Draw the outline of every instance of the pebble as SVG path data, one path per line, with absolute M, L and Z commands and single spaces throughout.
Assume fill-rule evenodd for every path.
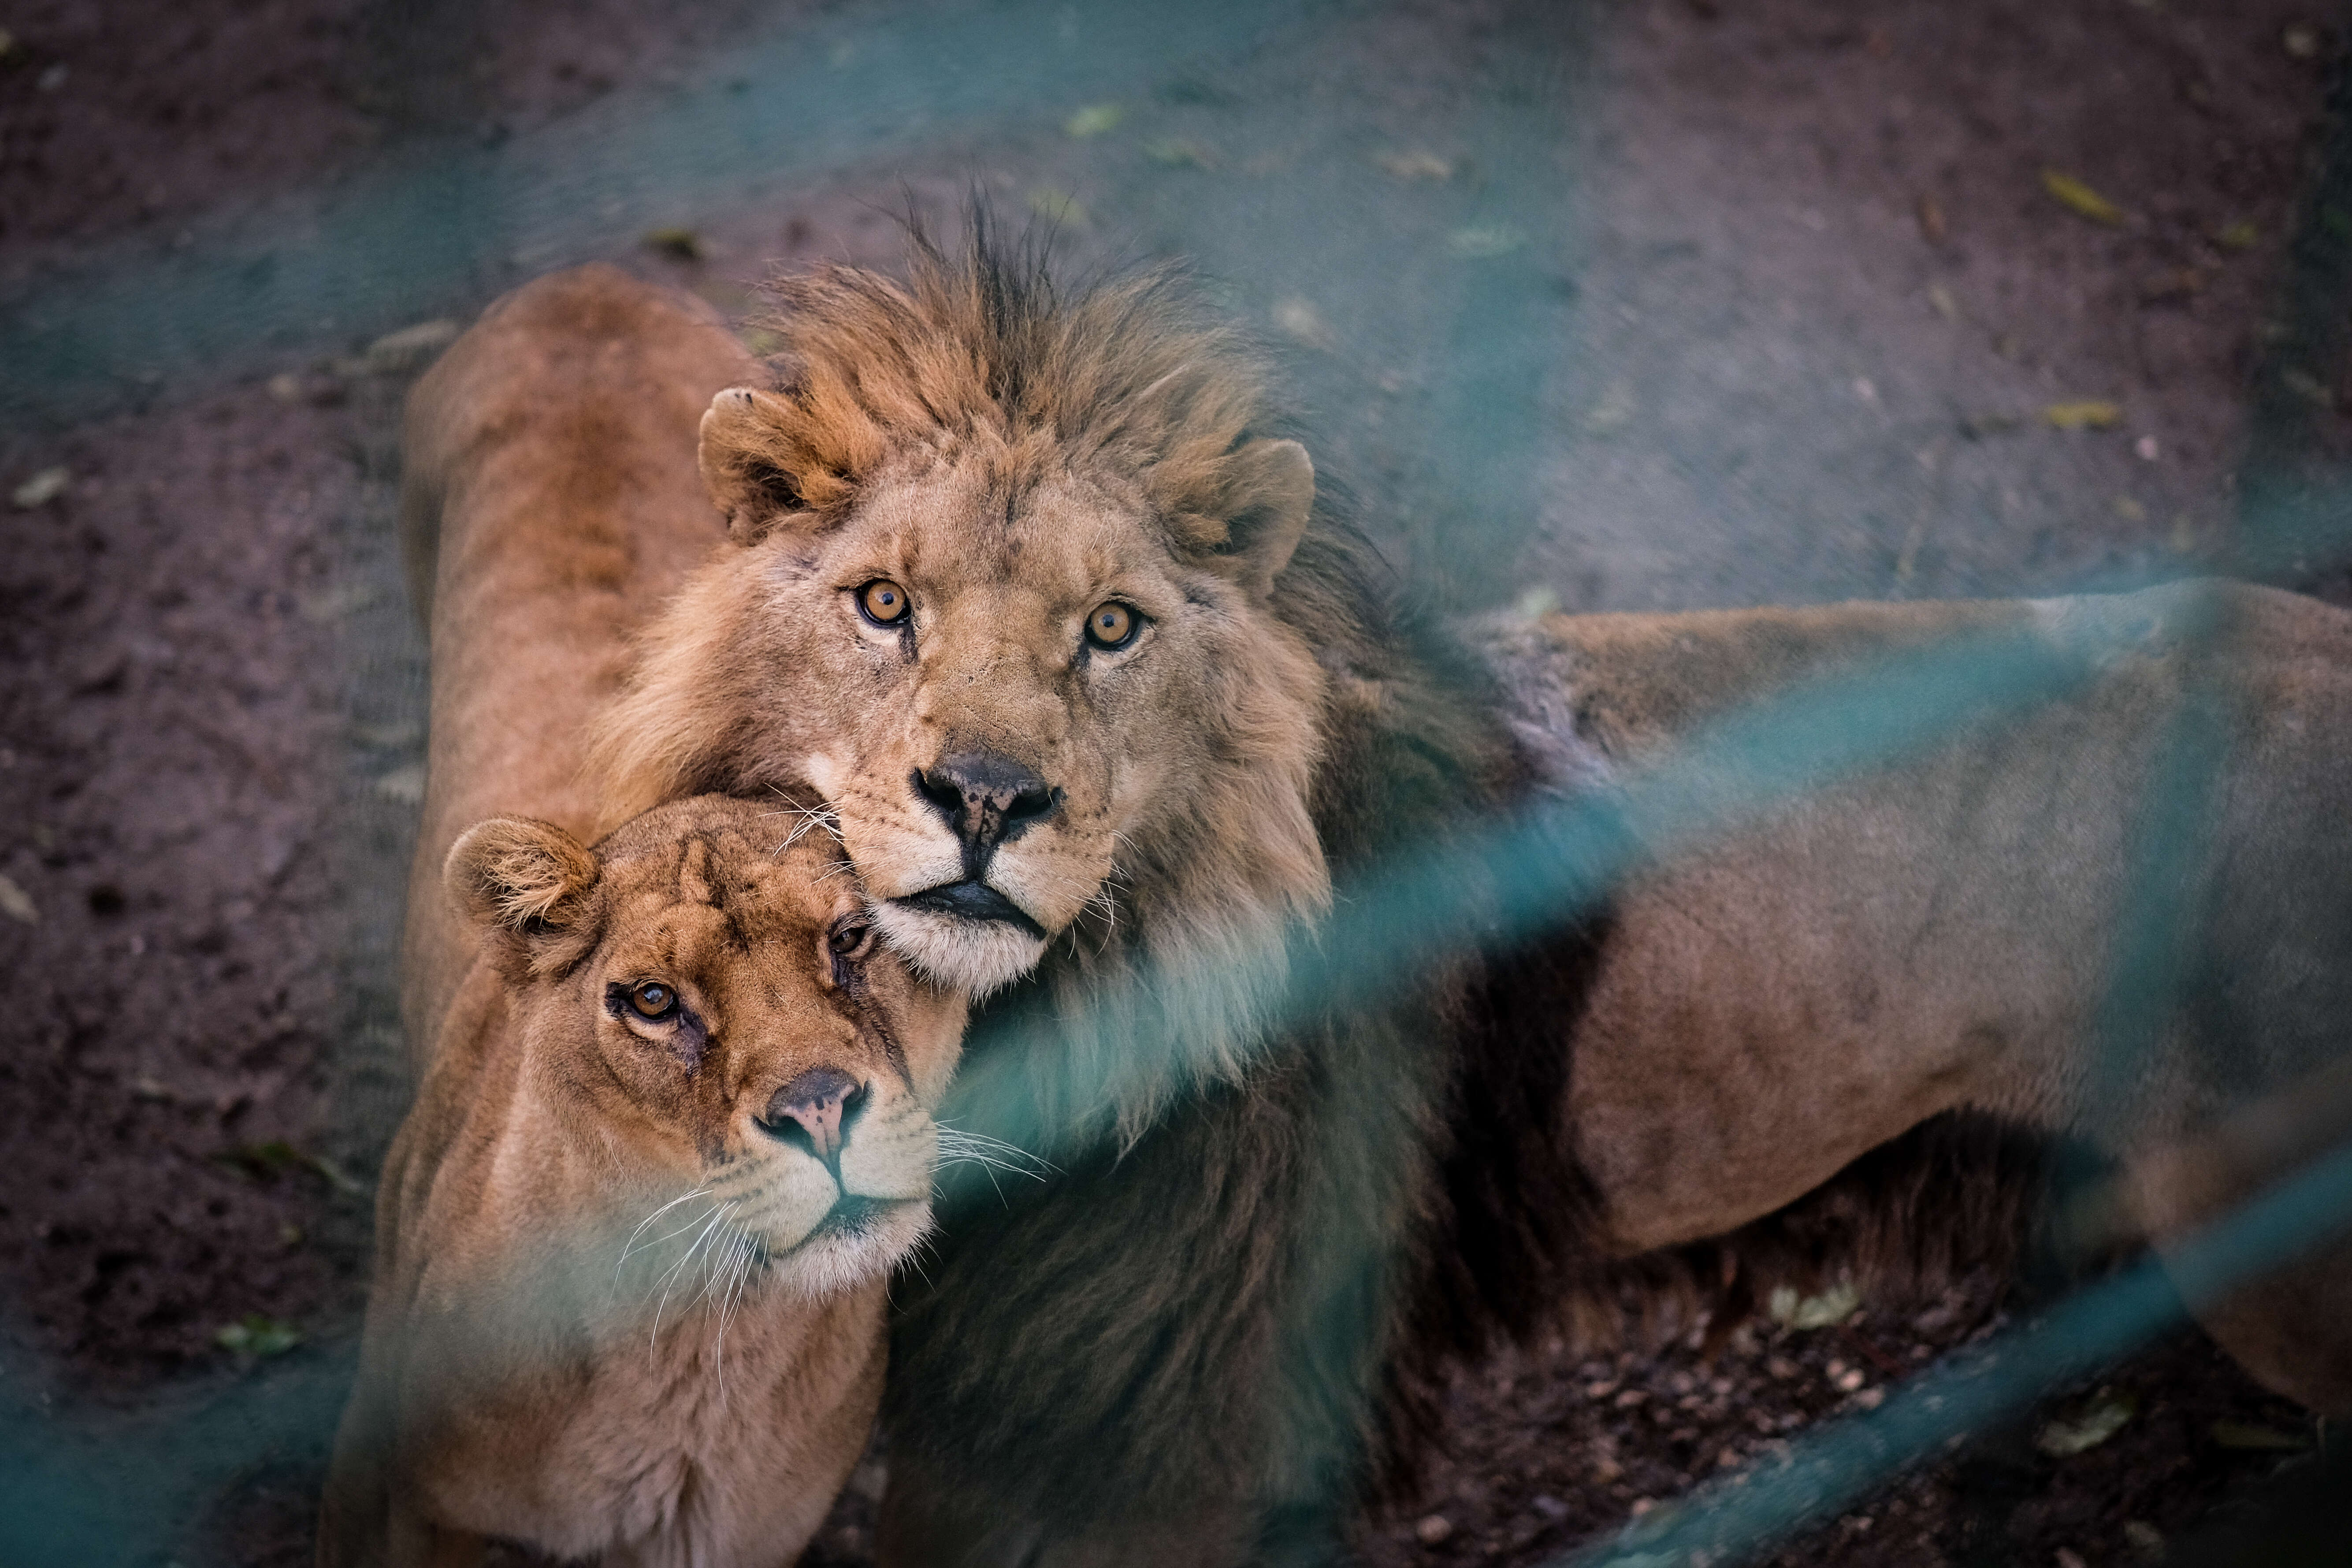
M 1444 1514 L 1433 1513 L 1421 1518 L 1413 1527 L 1414 1536 L 1422 1544 L 1433 1546 L 1442 1543 L 1452 1536 L 1454 1526 Z

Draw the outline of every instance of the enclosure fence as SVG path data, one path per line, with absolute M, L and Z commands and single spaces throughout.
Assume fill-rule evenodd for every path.
M 45 428 L 277 364 L 322 338 L 363 336 L 476 301 L 511 278 L 594 255 L 613 234 L 685 221 L 715 204 L 998 117 L 1083 102 L 1177 68 L 1199 69 L 1257 49 L 1304 47 L 1339 5 L 1217 4 L 1074 9 L 1051 0 L 945 3 L 822 16 L 742 49 L 702 82 L 655 100 L 630 100 L 499 150 L 427 150 L 336 195 L 243 216 L 169 258 L 124 251 L 0 305 L 0 421 Z M 1401 857 L 1344 889 L 1306 964 L 1265 954 L 1273 996 L 1259 1034 L 1404 987 L 1455 946 L 1475 885 L 1497 947 L 1530 939 L 1601 904 L 1633 863 L 1622 822 L 1639 820 L 1643 855 L 1701 843 L 1799 797 L 1917 756 L 1967 728 L 2020 718 L 2082 689 L 2117 647 L 1980 634 L 1769 695 L 1709 724 L 1671 755 L 1612 782 L 1604 800 L 1551 802 L 1433 858 Z M 2092 1284 L 2000 1337 L 1899 1382 L 1878 1409 L 1809 1428 L 1783 1458 L 1722 1477 L 1559 1561 L 1578 1564 L 1731 1563 L 1755 1557 L 2037 1399 L 2177 1328 L 2191 1312 L 2352 1231 L 2352 1148 L 2338 1148 L 2169 1252 Z M 159 1533 L 127 1521 L 179 1510 L 250 1454 L 331 1421 L 348 1369 L 334 1366 L 140 1419 L 97 1420 L 91 1449 L 47 1451 L 1 1438 L 0 1556 L 16 1563 L 111 1560 Z M 2163 893 L 2174 868 L 2195 861 L 2225 748 L 2226 718 L 2193 693 L 2173 717 L 2165 755 L 2132 811 L 2136 866 L 2095 1035 L 2096 1084 L 2121 1082 L 2171 1004 L 2166 961 L 2192 914 Z M 2270 485 L 2254 473 L 2227 570 L 2259 580 L 2307 563 L 2352 559 L 2352 492 L 2323 477 Z M 1467 306 L 1454 426 L 1431 437 L 1472 467 L 1488 454 L 1480 434 L 1523 425 L 1530 336 L 1508 306 Z M 1122 995 L 1063 1028 L 1068 1037 L 1111 1031 L 1103 1049 L 1074 1055 L 1065 1104 L 1092 1107 L 1108 1100 L 1108 1061 L 1149 1060 L 1180 1084 L 1209 1076 L 1198 1042 L 1154 1027 L 1166 1014 Z M 1066 1161 L 1103 1135 L 1098 1119 L 1041 1121 L 1017 1077 L 980 1054 L 957 1089 L 977 1123 L 1045 1161 Z M 2314 218 L 2289 285 L 2324 331 L 2340 331 L 2347 243 Z M 2340 201 L 2347 166 L 2341 90 L 2319 200 Z M 2206 602 L 2187 595 L 2170 631 L 2191 642 L 2221 637 Z M 1496 202 L 1540 201 L 1539 171 L 1498 169 Z M 2076 586 L 2103 593 L 2146 585 L 2153 577 L 2123 575 Z M 1184 975 L 1139 976 L 1145 996 Z

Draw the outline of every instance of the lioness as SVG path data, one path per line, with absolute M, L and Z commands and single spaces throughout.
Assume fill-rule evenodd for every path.
M 886 1279 L 929 1227 L 937 1106 L 959 1052 L 962 1004 L 915 980 L 878 941 L 830 839 L 805 830 L 795 843 L 764 805 L 705 796 L 645 813 L 591 851 L 550 823 L 496 817 L 464 834 L 447 857 L 450 890 L 481 929 L 483 953 L 453 1002 L 419 1097 L 386 1162 L 362 1373 L 341 1430 L 320 1532 L 322 1563 L 457 1563 L 491 1537 L 612 1563 L 790 1563 L 814 1531 L 866 1441 L 882 1386 Z
M 710 402 L 699 460 L 730 535 L 644 636 L 645 661 L 603 731 L 594 767 L 610 820 L 696 792 L 814 786 L 831 805 L 887 941 L 925 972 L 992 1000 L 974 1047 L 985 1109 L 1043 1110 L 1073 1148 L 1057 1179 L 950 1208 L 944 1247 L 898 1311 L 886 1415 L 895 1426 L 882 1548 L 889 1563 L 1222 1563 L 1323 1550 L 1377 1458 L 1409 1448 L 1416 1400 L 1444 1359 L 1666 1277 L 1742 1294 L 1780 1263 L 1908 1267 L 2000 1258 L 2031 1205 L 2031 1133 L 2074 1132 L 2132 1173 L 2153 1172 L 2238 1096 L 2284 1090 L 2339 1056 L 2352 1005 L 2352 618 L 2289 595 L 2223 587 L 2210 652 L 2151 598 L 1560 619 L 1482 659 L 1410 613 L 1318 492 L 1307 452 L 1280 434 L 1250 357 L 1157 277 L 1063 297 L 1038 266 L 982 237 L 954 260 L 919 245 L 910 281 L 825 268 L 780 285 L 776 370 Z M 2073 686 L 1691 842 L 1643 816 L 1639 771 L 1733 703 L 1965 634 L 2008 637 L 2081 666 Z M 1483 858 L 1465 860 L 1441 958 L 1411 982 L 1339 993 L 1262 1029 L 1283 965 L 1256 956 L 1269 938 L 1307 965 L 1336 882 L 1477 838 L 1492 820 L 1549 797 L 1595 802 L 1613 894 L 1538 936 L 1500 931 Z M 2155 1069 L 2095 1096 L 2090 1045 L 2133 863 L 2132 811 L 2188 689 L 2210 694 L 2231 745 L 2198 823 L 2211 847 L 2164 888 L 2209 913 L 2190 984 L 2157 1017 Z M 2322 1408 L 2352 1408 L 2342 1255 L 2306 1275 L 2294 1311 L 2248 1298 L 2209 1318 L 2261 1376 Z M 2128 1193 L 2160 1240 L 2210 1213 L 2215 1184 L 2138 1178 Z M 1129 1053 L 1127 1025 L 1185 1053 Z
M 461 1563 L 491 1536 L 613 1563 L 790 1563 L 815 1529 L 866 1440 L 881 1389 L 887 1275 L 928 1230 L 938 1101 L 957 1058 L 965 1006 L 884 949 L 822 813 L 782 801 L 699 798 L 658 806 L 585 848 L 583 729 L 624 668 L 625 639 L 719 525 L 690 487 L 692 420 L 714 386 L 742 369 L 742 353 L 705 311 L 596 268 L 528 288 L 495 308 L 421 383 L 409 437 L 409 560 L 433 635 L 433 721 L 427 805 L 409 912 L 408 1022 L 424 1080 L 380 1180 L 376 1259 L 360 1374 L 339 1436 L 318 1542 L 323 1564 Z

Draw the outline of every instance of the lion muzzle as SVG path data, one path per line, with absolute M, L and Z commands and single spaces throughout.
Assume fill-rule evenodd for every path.
M 1065 795 L 1031 768 L 996 752 L 976 752 L 945 755 L 929 768 L 914 773 L 910 782 L 918 796 L 940 815 L 960 842 L 966 880 L 980 882 L 996 848 L 1054 816 L 1061 807 Z
M 845 1070 L 831 1067 L 818 1067 L 803 1071 L 777 1091 L 756 1121 L 761 1131 L 789 1144 L 800 1143 L 839 1178 L 839 1160 L 848 1130 L 867 1099 L 864 1086 Z

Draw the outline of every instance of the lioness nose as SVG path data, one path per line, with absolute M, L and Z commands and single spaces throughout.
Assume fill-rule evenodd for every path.
M 787 1142 L 804 1142 L 814 1155 L 830 1165 L 836 1162 L 849 1125 L 864 1104 L 866 1089 L 848 1073 L 837 1068 L 823 1067 L 804 1070 L 776 1091 L 759 1121 L 763 1130 Z
M 964 752 L 944 756 L 929 770 L 918 771 L 910 780 L 917 794 L 942 815 L 961 843 L 966 878 L 979 879 L 997 845 L 1013 838 L 1059 808 L 1064 795 L 1032 769 L 996 753 Z

